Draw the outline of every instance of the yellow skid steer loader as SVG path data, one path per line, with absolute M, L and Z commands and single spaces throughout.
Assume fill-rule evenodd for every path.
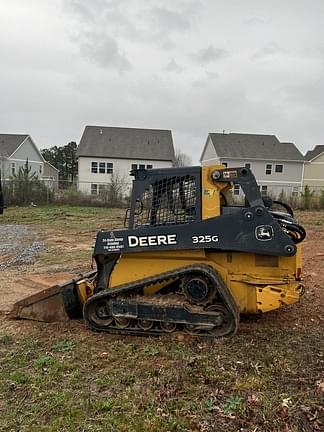
M 20 301 L 14 305 L 13 315 L 17 318 L 51 321 L 82 317 L 89 328 L 98 331 L 134 335 L 158 335 L 179 331 L 199 336 L 216 337 L 233 335 L 237 330 L 241 313 L 258 314 L 297 302 L 304 291 L 301 279 L 301 258 L 300 243 L 306 236 L 305 230 L 297 223 L 289 206 L 261 196 L 252 172 L 247 167 L 227 168 L 221 166 L 136 170 L 132 172 L 134 178 L 130 209 L 126 213 L 127 230 L 103 230 L 98 232 L 93 256 L 96 263 L 96 270 L 60 285 L 55 286 Z M 230 205 L 231 188 L 237 184 L 246 200 L 242 205 Z M 283 206 L 282 211 L 276 211 L 274 204 Z

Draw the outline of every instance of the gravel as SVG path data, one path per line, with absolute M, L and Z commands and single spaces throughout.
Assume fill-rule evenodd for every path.
M 30 230 L 26 225 L 0 225 L 0 271 L 2 271 L 9 267 L 19 265 L 32 263 L 39 252 L 45 249 L 44 243 L 36 239 L 36 234 Z

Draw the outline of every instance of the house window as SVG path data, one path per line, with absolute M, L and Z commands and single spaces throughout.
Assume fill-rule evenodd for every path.
M 262 185 L 261 188 L 261 195 L 263 196 L 267 195 L 268 190 L 268 186 L 264 185 Z
M 104 174 L 105 174 L 106 170 L 106 166 L 105 162 L 100 162 L 99 165 L 99 173 Z
M 245 163 L 245 167 L 249 169 L 251 169 L 251 163 Z
M 144 164 L 140 164 L 139 167 L 139 169 L 145 169 L 145 165 Z
M 228 167 L 228 163 L 226 162 L 221 162 L 222 165 L 225 166 L 226 169 Z
M 275 166 L 275 172 L 278 173 L 283 173 L 283 166 L 282 164 L 278 164 L 276 165 Z
M 91 184 L 91 194 L 93 195 L 97 195 L 98 193 L 98 185 L 96 184 Z
M 16 164 L 17 163 L 13 162 L 11 164 L 11 175 L 15 175 L 16 173 Z
M 153 167 L 153 165 L 149 164 L 145 167 L 148 169 L 152 169 Z
M 131 164 L 131 168 L 132 170 L 136 170 L 137 168 L 137 164 Z
M 107 172 L 106 170 L 107 174 L 113 174 L 113 163 L 107 163 L 106 166 Z
M 271 175 L 272 173 L 272 164 L 266 164 L 266 169 L 265 171 L 266 175 Z
M 91 162 L 91 172 L 94 173 L 98 173 L 98 162 Z
M 233 191 L 234 195 L 239 195 L 240 193 L 240 185 L 238 184 L 234 184 L 234 189 Z

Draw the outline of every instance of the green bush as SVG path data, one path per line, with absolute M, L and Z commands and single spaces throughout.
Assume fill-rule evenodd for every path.
M 301 208 L 304 209 L 310 209 L 316 207 L 316 200 L 314 196 L 315 195 L 315 191 L 310 189 L 311 188 L 307 185 L 306 185 L 304 190 L 305 191 L 301 193 Z
M 25 164 L 19 168 L 18 173 L 13 175 L 10 180 L 3 185 L 3 189 L 5 205 L 29 205 L 33 203 L 36 204 L 43 204 L 51 202 L 53 198 L 53 192 L 45 186 L 43 182 L 39 180 L 37 175 L 34 172 L 32 173 L 27 160 Z
M 324 189 L 321 189 L 320 194 L 319 201 L 319 205 L 320 209 L 324 209 Z

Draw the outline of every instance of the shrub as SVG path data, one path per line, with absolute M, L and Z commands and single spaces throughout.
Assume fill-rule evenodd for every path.
M 8 183 L 4 183 L 4 195 L 5 205 L 30 205 L 31 203 L 40 204 L 47 203 L 51 201 L 53 197 L 53 192 L 46 187 L 43 182 L 39 180 L 37 175 L 34 172 L 32 173 L 27 160 L 25 164 L 19 168 L 18 173 L 12 176 Z
M 303 209 L 307 209 L 314 208 L 314 203 L 315 205 L 314 198 L 315 191 L 310 189 L 311 188 L 307 185 L 306 184 L 304 191 L 301 195 L 301 208 Z
M 324 189 L 321 189 L 320 194 L 319 201 L 319 205 L 320 209 L 324 209 Z

